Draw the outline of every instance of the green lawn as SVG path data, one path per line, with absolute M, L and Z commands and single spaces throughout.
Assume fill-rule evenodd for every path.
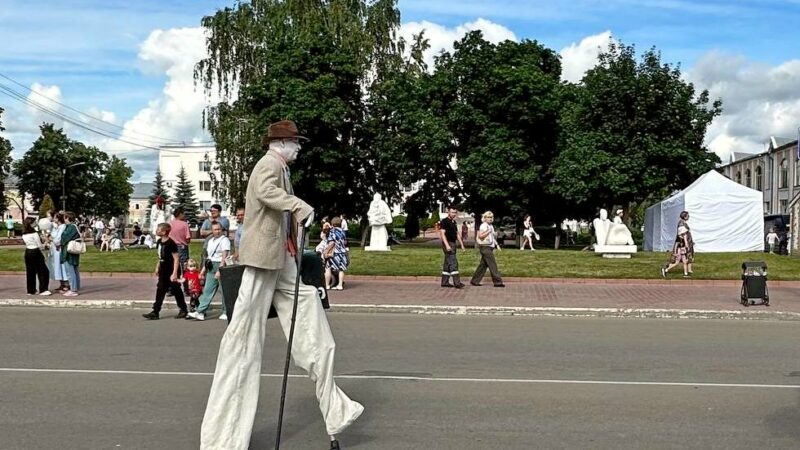
M 667 253 L 638 253 L 629 260 L 606 259 L 589 252 L 562 250 L 539 250 L 535 252 L 505 249 L 496 256 L 503 275 L 517 277 L 576 278 L 633 278 L 637 279 L 660 278 L 659 266 L 667 260 Z M 441 270 L 442 254 L 438 247 L 418 246 L 412 244 L 397 246 L 392 252 L 380 253 L 351 249 L 352 262 L 349 273 L 359 275 L 437 276 Z M 773 280 L 800 280 L 800 258 L 772 255 L 761 253 L 718 253 L 697 255 L 694 270 L 696 279 L 739 279 L 741 272 L 740 266 L 743 261 L 752 260 L 766 261 L 769 267 L 769 277 Z M 118 272 L 152 272 L 156 262 L 156 253 L 151 250 L 134 250 L 109 253 L 100 253 L 92 247 L 82 258 L 81 271 Z M 0 271 L 24 271 L 23 249 L 0 249 Z M 478 263 L 478 252 L 472 248 L 458 255 L 462 275 L 470 276 Z M 200 242 L 191 246 L 192 257 L 199 255 Z

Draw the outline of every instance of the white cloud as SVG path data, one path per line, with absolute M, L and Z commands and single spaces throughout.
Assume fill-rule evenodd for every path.
M 484 37 L 488 42 L 497 43 L 508 40 L 516 41 L 517 37 L 512 31 L 504 26 L 479 17 L 476 21 L 462 24 L 454 28 L 448 28 L 442 25 L 427 21 L 417 22 L 408 22 L 401 25 L 400 34 L 407 42 L 412 42 L 414 35 L 418 34 L 424 30 L 424 37 L 429 40 L 430 48 L 424 53 L 424 59 L 429 68 L 433 69 L 434 57 L 443 51 L 452 52 L 454 48 L 454 42 L 458 41 L 469 32 L 478 30 L 482 31 Z
M 579 82 L 583 77 L 586 71 L 596 66 L 599 54 L 608 50 L 609 44 L 613 39 L 612 35 L 610 31 L 606 31 L 601 33 L 583 38 L 579 43 L 574 43 L 562 49 L 559 53 L 562 59 L 562 80 L 569 81 L 575 83 Z
M 708 129 L 707 140 L 708 147 L 726 161 L 731 152 L 757 152 L 763 150 L 770 136 L 796 138 L 800 119 L 800 60 L 790 60 L 774 66 L 758 63 L 741 56 L 712 51 L 703 56 L 686 75 L 698 90 L 708 89 L 712 99 L 721 98 L 723 103 L 723 112 Z

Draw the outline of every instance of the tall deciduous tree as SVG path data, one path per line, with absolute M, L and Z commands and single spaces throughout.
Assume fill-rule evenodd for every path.
M 656 199 L 672 190 L 685 187 L 701 174 L 714 168 L 720 159 L 704 147 L 703 142 L 707 127 L 721 111 L 721 101 L 710 101 L 708 91 L 696 92 L 694 86 L 682 79 L 679 68 L 661 62 L 661 54 L 654 49 L 645 52 L 637 63 L 634 46 L 611 44 L 608 52 L 601 55 L 597 66 L 587 72 L 580 85 L 566 86 L 562 119 L 561 150 L 549 170 L 551 192 L 564 198 L 566 202 L 590 214 L 595 208 L 621 205 L 627 209 L 632 205 Z
M 0 136 L 0 217 L 6 211 L 7 207 L 5 192 L 5 184 L 7 176 L 11 173 L 11 153 L 13 149 L 9 140 Z M 0 106 L 0 133 L 6 129 L 2 125 L 2 120 L 1 120 L 4 109 Z
M 207 46 L 209 57 L 198 64 L 195 75 L 209 92 L 217 87 L 225 97 L 238 89 L 238 99 L 234 102 L 224 101 L 206 112 L 206 125 L 216 141 L 218 163 L 226 196 L 232 204 L 242 204 L 248 175 L 257 161 L 265 153 L 260 141 L 269 123 L 283 119 L 295 119 L 302 134 L 310 137 L 292 170 L 295 192 L 323 213 L 363 214 L 375 190 L 388 189 L 369 167 L 372 162 L 365 150 L 370 142 L 360 135 L 366 112 L 365 99 L 374 77 L 380 77 L 385 72 L 378 70 L 384 60 L 398 53 L 396 33 L 400 23 L 395 0 L 378 0 L 369 2 L 362 0 L 251 0 L 219 11 L 201 21 L 208 33 Z M 398 197 L 399 186 L 394 183 L 391 192 L 381 192 L 389 198 Z
M 103 153 L 102 163 L 103 169 L 103 174 L 99 176 L 96 182 L 94 192 L 94 197 L 95 201 L 90 209 L 93 214 L 103 217 L 119 216 L 127 213 L 129 209 L 130 197 L 133 192 L 133 186 L 128 182 L 134 171 L 121 159 L 115 156 L 109 157 Z
M 76 213 L 93 212 L 99 199 L 98 192 L 103 190 L 102 184 L 109 166 L 110 157 L 95 147 L 87 146 L 80 142 L 70 140 L 62 129 L 56 129 L 52 123 L 40 125 L 41 135 L 25 155 L 13 164 L 13 172 L 19 179 L 18 184 L 19 190 L 30 195 L 35 208 L 39 209 L 45 194 L 50 194 L 59 209 L 65 204 L 68 209 Z M 62 199 L 62 186 L 66 197 Z
M 198 202 L 195 196 L 194 188 L 192 183 L 189 179 L 183 166 L 181 166 L 178 176 L 173 203 L 184 208 L 186 221 L 190 223 L 196 223 L 199 209 Z
M 451 154 L 456 157 L 457 173 L 467 209 L 476 212 L 492 209 L 497 215 L 521 216 L 526 212 L 538 213 L 548 208 L 553 202 L 546 193 L 545 170 L 557 151 L 558 126 L 561 65 L 557 53 L 533 41 L 490 43 L 484 39 L 480 31 L 473 31 L 455 44 L 453 53 L 444 53 L 436 59 L 435 82 L 436 115 L 446 118 L 452 144 Z
M 161 197 L 165 202 L 169 202 L 170 198 L 164 182 L 163 177 L 160 171 L 160 168 L 157 168 L 155 176 L 154 185 L 151 194 L 148 198 L 148 210 L 155 202 L 157 197 Z

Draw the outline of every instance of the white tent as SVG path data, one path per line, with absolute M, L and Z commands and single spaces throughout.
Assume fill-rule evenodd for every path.
M 686 210 L 690 215 L 689 221 L 696 252 L 719 252 L 764 251 L 764 241 L 763 196 L 761 192 L 741 185 L 712 170 L 700 177 L 687 188 L 646 210 L 645 218 L 644 251 L 671 251 L 675 239 L 680 212 Z

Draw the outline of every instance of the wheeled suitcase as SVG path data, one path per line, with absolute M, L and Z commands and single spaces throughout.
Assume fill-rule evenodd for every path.
M 304 251 L 301 266 L 301 277 L 303 284 L 316 287 L 319 293 L 319 297 L 324 309 L 330 308 L 325 286 L 324 273 L 324 264 L 318 253 L 308 250 Z M 245 266 L 241 265 L 230 265 L 220 268 L 220 280 L 229 324 L 232 319 Z M 268 314 L 268 318 L 278 317 L 276 311 L 272 305 Z

